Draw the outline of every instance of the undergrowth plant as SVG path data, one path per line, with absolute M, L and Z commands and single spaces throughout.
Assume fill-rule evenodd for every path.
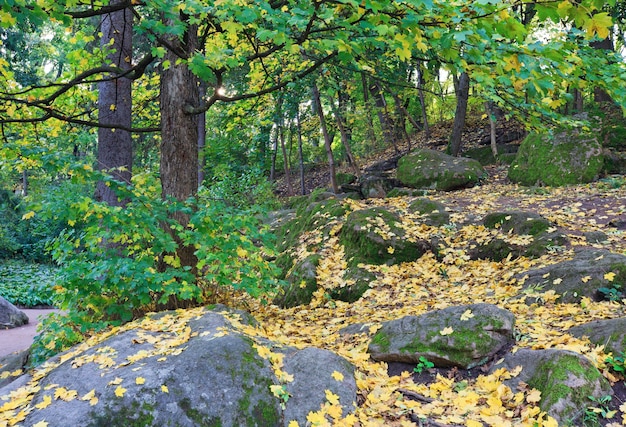
M 260 223 L 258 211 L 237 209 L 210 197 L 207 191 L 187 201 L 163 200 L 158 196 L 158 182 L 153 176 L 136 176 L 132 189 L 110 180 L 106 182 L 116 190 L 121 200 L 127 200 L 125 207 L 107 205 L 84 195 L 66 205 L 68 228 L 60 234 L 51 247 L 54 260 L 60 265 L 59 284 L 56 288 L 58 304 L 65 314 L 50 317 L 43 322 L 43 333 L 36 338 L 31 358 L 34 365 L 91 334 L 113 325 L 118 325 L 142 316 L 148 312 L 172 307 L 167 304 L 173 300 L 196 306 L 217 302 L 221 290 L 241 291 L 260 298 L 275 287 L 275 268 L 268 258 L 273 246 L 272 235 Z M 196 266 L 182 266 L 177 254 L 179 244 L 194 248 L 197 261 Z M 188 226 L 183 226 L 172 218 L 181 212 L 189 218 Z

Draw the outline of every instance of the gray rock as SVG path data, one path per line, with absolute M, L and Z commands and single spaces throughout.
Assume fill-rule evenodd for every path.
M 292 419 L 305 426 L 308 411 L 318 408 L 327 401 L 324 391 L 328 389 L 339 396 L 345 412 L 356 399 L 356 385 L 351 364 L 327 350 L 282 348 L 263 338 L 248 334 L 234 326 L 221 314 L 206 310 L 186 324 L 188 328 L 174 335 L 167 326 L 143 330 L 138 327 L 118 334 L 83 352 L 78 351 L 39 380 L 31 405 L 38 405 L 47 396 L 52 398 L 51 405 L 28 414 L 22 425 L 32 425 L 45 419 L 50 427 L 74 425 L 97 426 L 146 426 L 161 425 L 196 426 L 201 425 L 283 427 Z M 257 349 L 262 347 L 284 354 L 282 371 L 293 376 L 293 382 L 277 378 L 275 368 L 266 354 L 260 354 Z M 76 398 L 65 401 L 54 397 L 61 387 L 76 394 Z M 270 387 L 275 385 L 284 386 L 291 395 L 277 397 Z M 92 406 L 88 400 L 79 399 L 94 389 L 98 401 Z M 307 394 L 302 385 L 316 383 L 317 392 Z M 151 324 L 161 322 L 167 314 L 151 316 Z M 331 375 L 335 370 L 343 374 L 343 381 L 338 381 Z M 245 314 L 240 321 L 250 323 Z M 165 339 L 184 338 L 168 343 Z
M 342 407 L 345 415 L 356 410 L 356 399 L 357 389 L 353 366 L 344 359 L 330 351 L 314 348 L 306 348 L 285 356 L 284 370 L 294 376 L 294 381 L 287 383 L 286 390 L 290 396 L 284 412 L 285 427 L 292 420 L 298 420 L 300 426 L 308 425 L 306 419 L 309 412 L 320 410 L 320 402 L 327 401 L 326 390 L 338 396 L 339 403 Z M 343 378 L 333 376 L 337 371 Z
M 620 292 L 624 292 L 623 285 L 626 281 L 626 256 L 603 250 L 583 250 L 576 253 L 573 259 L 516 275 L 515 278 L 523 281 L 523 289 L 529 289 L 541 292 L 553 290 L 560 295 L 559 301 L 565 303 L 578 302 L 584 296 L 597 300 L 605 298 L 598 290 L 615 286 L 623 287 Z M 607 280 L 604 275 L 611 272 L 615 274 L 613 281 Z M 534 297 L 530 296 L 531 302 Z
M 601 145 L 595 133 L 583 132 L 579 129 L 571 130 L 551 130 L 543 134 L 531 133 L 521 144 L 517 156 L 508 171 L 508 176 L 511 181 L 528 186 L 538 185 L 559 186 L 591 182 L 598 179 L 603 167 L 604 158 Z
M 447 191 L 474 186 L 486 173 L 478 161 L 468 158 L 451 156 L 437 150 L 419 149 L 403 157 L 398 161 L 397 178 L 404 186 L 415 188 L 429 188 L 443 191 Z
M 23 370 L 27 363 L 29 355 L 29 349 L 11 354 L 0 358 L 0 389 L 15 380 L 23 374 Z M 3 379 L 3 374 L 6 373 L 7 377 Z
M 320 255 L 315 254 L 309 256 L 298 262 L 288 271 L 285 278 L 287 282 L 285 286 L 280 289 L 273 302 L 277 305 L 283 308 L 289 308 L 310 303 L 317 288 L 317 275 L 316 270 L 320 260 Z
M 8 301 L 0 295 L 0 329 L 9 329 L 21 326 L 29 322 L 27 315 L 21 311 Z
M 520 374 L 503 382 L 516 392 L 521 381 L 541 392 L 540 408 L 558 421 L 559 425 L 580 425 L 585 409 L 590 406 L 595 406 L 589 395 L 596 399 L 612 394 L 612 389 L 609 383 L 588 359 L 581 355 L 570 351 L 554 349 L 538 350 L 520 349 L 516 353 L 507 355 L 502 362 L 494 365 L 491 371 L 504 367 L 511 371 L 520 365 L 522 369 Z
M 383 176 L 375 175 L 368 175 L 361 178 L 360 183 L 360 192 L 364 198 L 382 198 L 386 197 L 387 193 L 394 187 L 395 181 L 389 178 Z
M 484 364 L 491 357 L 514 341 L 513 331 L 515 319 L 512 313 L 489 304 L 474 304 L 450 307 L 440 310 L 429 312 L 420 316 L 407 316 L 400 319 L 385 322 L 372 338 L 368 350 L 374 360 L 390 362 L 418 363 L 420 357 L 424 357 L 439 367 L 450 367 L 454 366 L 467 369 Z
M 576 337 L 581 338 L 586 335 L 593 344 L 605 346 L 605 353 L 612 352 L 614 357 L 626 352 L 626 317 L 612 319 L 598 320 L 575 326 L 569 329 L 568 333 Z

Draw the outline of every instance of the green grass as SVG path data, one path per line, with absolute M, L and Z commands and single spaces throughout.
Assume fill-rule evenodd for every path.
M 54 306 L 52 297 L 54 293 L 53 288 L 56 278 L 56 269 L 50 266 L 39 264 L 29 263 L 17 260 L 0 260 L 0 295 L 13 304 L 25 308 L 40 306 Z

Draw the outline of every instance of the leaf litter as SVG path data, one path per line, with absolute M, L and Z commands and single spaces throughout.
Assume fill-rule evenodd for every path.
M 574 246 L 589 246 L 626 254 L 624 230 L 619 227 L 626 217 L 626 187 L 610 188 L 599 183 L 562 188 L 523 188 L 503 182 L 503 169 L 491 168 L 489 181 L 482 186 L 450 193 L 435 193 L 425 196 L 443 203 L 451 215 L 451 225 L 439 227 L 425 226 L 416 217 L 406 213 L 407 198 L 374 199 L 348 202 L 351 210 L 380 206 L 400 213 L 407 238 L 440 238 L 446 246 L 439 261 L 433 254 L 427 254 L 416 261 L 390 266 L 362 266 L 376 275 L 370 289 L 355 303 L 330 300 L 328 290 L 345 285 L 346 260 L 337 236 L 341 226 L 336 224 L 330 234 L 310 233 L 304 238 L 321 244 L 321 260 L 317 271 L 318 289 L 310 305 L 286 309 L 262 304 L 243 295 L 236 300 L 240 306 L 253 314 L 262 326 L 257 328 L 240 323 L 235 315 L 227 314 L 233 327 L 252 336 L 299 348 L 314 346 L 330 350 L 344 357 L 356 366 L 358 409 L 352 414 L 345 413 L 333 393 L 326 391 L 327 402 L 306 417 L 310 426 L 407 426 L 424 425 L 453 426 L 556 426 L 556 421 L 540 409 L 541 394 L 535 389 L 510 390 L 502 381 L 519 374 L 501 369 L 491 374 L 480 372 L 465 377 L 457 371 L 431 370 L 429 382 L 417 382 L 417 376 L 405 370 L 391 374 L 387 364 L 372 361 L 366 352 L 370 337 L 383 322 L 409 315 L 417 315 L 451 306 L 482 302 L 494 304 L 515 313 L 517 341 L 512 351 L 522 348 L 540 349 L 549 348 L 567 349 L 585 355 L 611 380 L 623 385 L 624 380 L 610 375 L 604 362 L 606 355 L 603 348 L 569 335 L 566 331 L 572 326 L 594 320 L 623 317 L 626 301 L 595 301 L 585 298 L 579 303 L 562 304 L 553 291 L 522 290 L 515 274 L 572 258 Z M 112 370 L 154 355 L 163 363 L 169 355 L 181 353 L 192 334 L 187 323 L 202 314 L 202 309 L 176 311 L 154 318 L 141 319 L 97 335 L 37 369 L 27 384 L 0 398 L 0 426 L 18 425 L 31 412 L 63 400 L 80 399 L 91 405 L 98 405 L 98 391 L 94 390 L 81 397 L 74 392 L 54 383 L 40 404 L 31 406 L 34 394 L 40 391 L 39 381 L 56 366 L 70 359 L 76 368 L 85 363 L 96 363 L 103 369 Z M 471 260 L 467 254 L 472 245 L 490 240 L 498 231 L 486 229 L 479 221 L 486 213 L 509 209 L 527 210 L 542 214 L 570 238 L 571 246 L 552 251 L 537 259 L 517 258 L 500 261 Z M 113 350 L 105 348 L 95 354 L 83 354 L 91 347 L 113 335 L 131 329 L 137 331 L 136 342 L 152 344 L 152 350 L 143 350 L 121 362 L 117 361 Z M 281 370 L 282 360 L 259 340 L 255 346 L 261 356 L 271 361 L 276 375 L 284 383 L 293 379 Z M 611 426 L 626 425 L 626 403 L 618 401 L 614 403 L 614 416 L 603 425 Z M 608 239 L 600 243 L 588 243 L 582 236 L 587 231 L 603 231 Z M 115 378 L 110 384 L 120 398 L 126 392 L 122 379 Z M 341 328 L 361 324 L 361 334 L 341 334 Z M 531 291 L 537 302 L 527 305 L 519 296 Z M 527 236 L 507 235 L 514 242 L 527 243 Z M 294 247 L 294 253 L 307 255 L 308 250 Z M 164 393 L 168 393 L 167 384 L 155 385 Z M 473 313 L 465 312 L 462 317 L 469 319 Z M 138 376 L 133 381 L 141 384 L 143 378 Z M 341 373 L 332 376 L 340 382 Z M 227 327 L 218 334 L 229 333 Z

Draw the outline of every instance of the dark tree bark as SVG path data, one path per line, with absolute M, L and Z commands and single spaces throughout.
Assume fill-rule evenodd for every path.
M 424 134 L 426 139 L 430 139 L 431 135 L 428 119 L 425 100 L 424 87 L 425 82 L 422 67 L 420 63 L 418 63 L 417 70 L 417 82 L 419 101 L 420 103 Z
M 132 160 L 133 154 L 131 133 L 127 130 L 99 127 L 98 131 L 97 168 L 108 173 L 117 181 L 129 183 L 132 175 Z M 98 83 L 98 111 L 99 123 L 119 126 L 127 129 L 131 128 L 132 92 L 132 83 L 130 79 L 111 76 L 109 80 Z M 101 16 L 101 45 L 110 47 L 113 52 L 107 57 L 107 61 L 125 70 L 131 69 L 133 18 L 131 9 L 124 9 Z M 96 200 L 103 201 L 111 205 L 119 206 L 125 203 L 119 199 L 113 188 L 101 181 L 96 184 L 95 196 Z M 114 0 L 110 4 L 122 3 L 122 0 Z M 112 39 L 114 44 L 109 44 Z
M 489 101 L 485 103 L 490 125 L 490 144 L 492 153 L 496 159 L 498 156 L 497 146 L 496 125 L 496 113 L 494 107 L 494 103 Z
M 324 114 L 322 108 L 319 90 L 316 84 L 313 84 L 313 99 L 320 122 L 321 129 L 323 136 L 329 167 L 331 189 L 336 195 L 339 191 L 336 176 L 336 171 L 334 159 L 332 151 L 332 141 L 327 128 Z
M 393 130 L 394 126 L 389 114 L 386 101 L 381 87 L 377 82 L 373 82 L 370 86 L 370 93 L 374 98 L 376 103 L 377 113 L 381 126 L 383 132 L 384 138 L 388 145 L 392 145 L 396 154 L 399 154 L 399 150 L 396 143 Z
M 277 104 L 277 137 L 281 147 L 281 151 L 283 156 L 283 166 L 285 177 L 285 184 L 286 182 L 288 196 L 293 195 L 293 189 L 291 181 L 291 174 L 289 166 L 289 157 L 286 149 L 285 138 L 285 127 L 283 111 L 282 107 L 283 105 L 283 99 L 282 94 L 279 94 L 279 98 Z
M 608 37 L 602 40 L 589 43 L 595 49 L 601 50 L 614 51 L 614 47 L 613 42 L 611 37 Z M 594 90 L 594 102 L 614 102 L 611 96 L 604 90 L 600 88 L 596 87 Z
M 465 123 L 469 93 L 469 75 L 464 72 L 458 77 L 457 102 L 453 127 L 449 142 L 448 149 L 449 153 L 455 157 L 459 154 L 461 146 L 461 139 L 462 133 Z
M 203 183 L 204 179 L 205 162 L 204 155 L 204 150 L 206 142 L 206 111 L 198 116 L 198 137 L 197 141 L 198 149 L 198 184 L 199 188 Z M 207 84 L 204 82 L 200 82 L 199 87 L 199 102 L 201 102 L 206 95 L 207 88 Z
M 184 62 L 177 63 L 179 58 L 174 52 L 189 56 L 198 48 L 197 27 L 189 24 L 181 40 L 175 36 L 168 37 L 167 41 L 172 48 L 167 50 L 164 59 L 171 65 L 161 71 L 160 96 L 161 130 L 162 141 L 161 145 L 160 174 L 163 199 L 172 198 L 180 202 L 196 195 L 198 187 L 198 114 L 187 114 L 186 109 L 198 106 L 198 80 Z M 172 235 L 178 244 L 177 256 L 182 267 L 190 267 L 192 272 L 196 273 L 197 260 L 193 246 L 187 246 L 174 234 Z M 181 212 L 177 212 L 171 217 L 184 227 L 189 223 L 189 216 Z M 187 307 L 190 302 L 170 301 L 168 308 Z M 168 226 L 168 232 L 175 233 Z
M 356 159 L 352 153 L 351 146 L 352 134 L 351 130 L 343 113 L 341 112 L 348 110 L 349 97 L 346 93 L 340 90 L 338 93 L 338 106 L 335 105 L 334 100 L 330 100 L 330 101 L 340 134 L 341 142 L 344 147 L 348 161 L 356 176 L 360 177 L 361 173 Z

